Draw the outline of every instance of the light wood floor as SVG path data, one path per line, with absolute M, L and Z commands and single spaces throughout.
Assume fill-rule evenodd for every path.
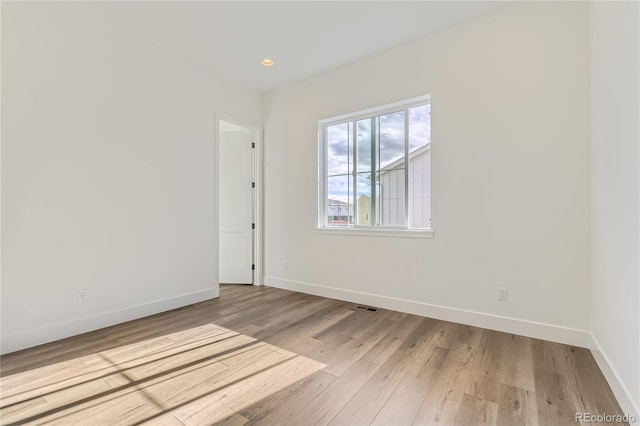
M 355 304 L 265 287 L 222 286 L 220 298 L 30 349 L 1 357 L 0 414 L 1 424 L 172 425 L 246 424 L 427 425 L 575 425 L 575 412 L 620 414 L 620 409 L 589 351 L 584 349 L 385 310 L 370 312 L 357 309 Z

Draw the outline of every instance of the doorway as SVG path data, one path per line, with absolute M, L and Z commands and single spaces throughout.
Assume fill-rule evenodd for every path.
M 218 215 L 219 221 L 219 283 L 224 284 L 258 284 L 257 267 L 259 263 L 258 234 L 258 172 L 256 152 L 260 134 L 259 128 L 241 122 L 225 115 L 217 114 Z

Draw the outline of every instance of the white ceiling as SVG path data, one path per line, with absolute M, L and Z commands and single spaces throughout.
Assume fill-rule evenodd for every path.
M 79 7 L 91 7 L 94 14 L 98 9 L 101 20 L 106 21 L 115 29 L 142 37 L 175 56 L 207 69 L 214 75 L 254 90 L 266 91 L 350 62 L 442 29 L 494 9 L 506 3 L 482 1 L 358 1 L 280 2 L 268 1 L 250 2 L 238 1 L 190 2 L 173 1 L 169 2 L 88 2 Z M 276 64 L 269 69 L 259 65 L 262 57 L 272 57 Z

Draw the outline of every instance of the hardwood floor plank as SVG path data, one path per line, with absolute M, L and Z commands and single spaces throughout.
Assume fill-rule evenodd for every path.
M 368 424 L 373 421 L 376 416 L 405 376 L 415 365 L 422 366 L 429 358 L 434 347 L 430 344 L 434 336 L 433 331 L 439 323 L 425 318 L 420 323 L 397 350 L 380 368 L 357 394 L 345 406 L 331 422 L 333 424 L 348 424 L 361 423 Z
M 366 353 L 360 358 L 364 361 L 370 362 L 377 365 L 383 365 L 404 342 L 405 341 L 398 337 L 396 333 L 390 332 L 381 340 L 376 344 Z
M 257 402 L 265 395 L 270 395 L 320 370 L 323 365 L 307 358 L 299 356 L 285 359 L 278 363 L 265 366 L 258 371 L 254 371 L 250 374 L 243 373 L 242 379 L 224 383 L 224 386 L 217 385 L 214 392 L 207 394 L 208 398 L 200 398 L 188 404 L 173 410 L 174 415 L 185 424 L 202 424 L 220 421 L 227 416 L 221 417 L 220 412 L 229 406 L 235 413 Z M 250 368 L 255 369 L 255 365 Z
M 556 373 L 535 369 L 534 372 L 538 418 L 539 424 L 564 426 L 575 425 L 575 413 L 578 411 L 572 401 L 570 396 L 565 393 L 567 387 L 565 383 L 566 379 Z
M 383 425 L 408 425 L 412 424 L 425 398 L 425 390 L 429 389 L 432 385 L 435 377 L 438 373 L 449 353 L 449 350 L 435 346 L 432 350 L 425 354 L 426 361 L 417 360 L 412 367 L 406 376 L 400 382 L 373 420 L 372 424 Z
M 498 405 L 497 425 L 502 426 L 534 426 L 538 424 L 538 415 L 536 403 L 535 392 L 514 387 L 509 385 L 504 384 L 501 386 L 500 399 Z
M 542 370 L 554 373 L 561 373 L 567 370 L 569 363 L 567 362 L 566 355 L 564 352 L 563 345 L 538 339 L 531 339 L 532 359 L 534 369 Z
M 593 413 L 619 413 L 621 409 L 608 385 L 604 376 L 598 367 L 591 353 L 587 350 L 583 348 L 567 347 L 569 352 L 572 356 L 573 374 L 567 372 L 566 376 L 576 379 L 577 386 L 571 389 L 571 393 L 574 404 L 579 411 Z
M 468 394 L 464 394 L 461 404 L 454 422 L 455 425 L 466 426 L 470 425 L 481 426 L 491 426 L 496 425 L 498 409 L 498 404 Z
M 482 330 L 477 328 L 457 324 L 447 327 L 451 329 L 446 335 L 446 343 L 450 346 L 449 353 L 442 366 L 433 385 L 426 393 L 426 397 L 415 419 L 413 424 L 426 424 L 433 425 L 454 424 L 458 409 L 463 399 L 469 380 L 472 363 L 480 341 Z M 465 337 L 456 343 L 456 338 Z
M 345 303 L 335 303 L 328 306 L 302 318 L 290 324 L 285 328 L 275 333 L 271 333 L 266 337 L 272 344 L 284 347 L 293 350 L 304 343 L 314 335 L 334 325 L 350 315 L 353 311 L 347 307 Z
M 249 420 L 243 416 L 237 413 L 234 413 L 233 415 L 215 423 L 216 426 L 241 426 L 246 424 Z
M 254 338 L 265 340 L 283 330 L 294 324 L 302 318 L 306 316 L 311 315 L 317 311 L 326 308 L 335 302 L 330 299 L 317 298 L 314 300 L 305 300 L 292 306 L 288 306 L 286 310 L 275 310 L 270 317 L 261 319 L 258 323 L 250 323 L 245 326 L 234 327 L 234 330 L 241 333 L 249 333 Z
M 352 365 L 361 358 L 397 326 L 397 322 L 381 320 L 372 323 L 368 326 L 353 335 L 352 338 L 345 342 L 339 350 L 333 352 L 333 356 L 326 361 L 327 366 L 324 370 L 328 373 L 337 376 L 341 375 Z
M 11 421 L 19 421 L 36 415 L 42 411 L 48 402 L 44 397 L 36 397 L 17 402 L 5 408 L 0 409 L 0 423 L 4 424 L 3 419 L 14 419 Z M 3 399 L 3 405 L 6 403 Z
M 488 330 L 483 331 L 481 342 L 479 344 L 478 351 L 474 360 L 466 393 L 476 396 L 483 399 L 497 403 L 500 401 L 500 393 L 502 388 L 503 364 L 503 360 L 505 349 L 505 342 L 508 336 L 507 334 Z
M 335 416 L 351 399 L 364 385 L 369 379 L 380 367 L 374 364 L 362 361 L 357 361 L 353 366 L 331 384 L 296 415 L 291 420 L 290 424 L 303 425 L 327 425 Z
M 310 376 L 295 383 L 265 398 L 242 410 L 241 414 L 248 419 L 251 424 L 277 425 L 290 423 L 293 417 L 296 415 L 314 399 L 336 380 L 336 377 L 322 371 L 318 371 Z
M 533 373 L 533 364 L 530 343 L 531 339 L 526 337 L 510 334 L 506 338 L 504 346 L 504 355 L 502 358 L 502 383 L 530 391 L 534 391 L 535 387 Z

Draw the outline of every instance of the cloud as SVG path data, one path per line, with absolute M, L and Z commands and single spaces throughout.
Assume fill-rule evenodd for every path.
M 404 112 L 399 112 L 380 117 L 379 157 L 380 169 L 404 157 L 405 137 L 405 116 Z
M 375 152 L 380 169 L 384 167 L 404 156 L 404 112 L 402 111 L 381 116 L 374 123 L 379 135 Z M 366 171 L 371 169 L 371 161 L 372 157 L 371 146 L 371 119 L 358 121 L 357 149 L 358 159 L 358 171 Z M 374 167 L 378 170 L 378 163 Z
M 350 135 L 351 123 L 344 123 L 336 125 L 329 126 L 327 130 L 328 134 L 327 149 L 327 160 L 328 176 L 334 175 L 350 173 L 351 169 L 351 154 L 352 148 Z
M 355 191 L 358 197 L 363 194 L 371 195 L 371 182 L 370 176 L 372 155 L 371 148 L 371 135 L 372 119 L 356 121 L 357 181 L 357 190 L 354 191 L 351 173 L 353 158 L 353 122 L 342 123 L 328 127 L 327 154 L 327 170 L 329 178 L 328 183 L 329 198 L 350 202 Z M 404 157 L 405 147 L 405 116 L 403 111 L 382 115 L 373 121 L 379 132 L 378 144 L 375 148 L 378 164 L 374 165 L 377 171 Z M 409 152 L 430 142 L 431 138 L 430 105 L 409 108 Z
M 431 140 L 431 122 L 430 115 L 431 105 L 424 105 L 419 107 L 409 108 L 409 150 L 411 151 L 430 142 Z

